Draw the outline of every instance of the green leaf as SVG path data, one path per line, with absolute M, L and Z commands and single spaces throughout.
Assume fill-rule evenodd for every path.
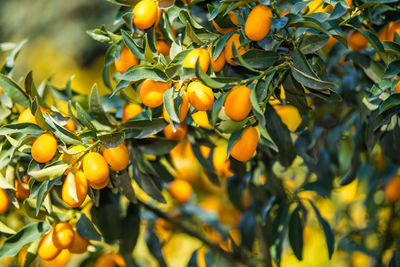
M 83 237 L 89 240 L 92 240 L 101 241 L 101 236 L 95 228 L 92 223 L 84 213 L 81 213 L 80 217 L 76 225 L 77 232 Z
M 30 224 L 26 226 L 21 230 L 17 233 L 6 239 L 0 248 L 0 258 L 8 257 L 12 257 L 16 256 L 19 251 L 27 244 L 32 242 L 38 239 L 46 232 L 50 229 L 50 225 L 46 222 L 36 222 Z
M 176 88 L 172 87 L 166 91 L 163 96 L 164 101 L 163 102 L 164 105 L 163 106 L 165 109 L 169 117 L 171 123 L 175 131 L 178 127 L 180 122 L 180 119 L 177 114 L 175 109 L 174 100 L 174 95 L 175 89 Z
M 288 14 L 287 16 L 289 19 L 288 26 L 291 27 L 302 27 L 314 29 L 324 33 L 327 35 L 330 35 L 328 31 L 323 24 L 316 19 L 315 19 L 311 17 L 300 17 L 292 14 Z
M 130 34 L 126 31 L 122 30 L 121 32 L 123 40 L 125 44 L 137 58 L 141 60 L 145 60 L 144 51 L 144 49 L 136 44 L 134 40 L 131 38 Z
M 30 134 L 35 135 L 39 135 L 43 133 L 44 132 L 40 127 L 35 124 L 29 123 L 18 123 L 16 124 L 8 124 L 1 127 L 0 128 L 0 135 L 8 135 L 16 133 Z
M 385 78 L 389 79 L 392 78 L 397 75 L 400 71 L 400 60 L 397 60 L 390 62 L 385 72 L 384 77 Z
M 199 78 L 203 84 L 212 88 L 222 88 L 227 84 L 215 80 L 207 75 L 200 67 L 199 60 L 197 60 L 195 70 L 196 76 L 199 77 Z
M 45 121 L 50 127 L 53 131 L 56 136 L 64 142 L 68 143 L 69 144 L 81 145 L 82 141 L 79 136 L 78 136 L 74 133 L 68 130 L 62 126 L 57 123 L 53 117 L 51 117 L 47 112 L 44 116 Z
M 130 120 L 123 124 L 125 134 L 125 138 L 135 138 L 139 139 L 148 137 L 162 131 L 167 125 L 167 124 L 163 118 L 156 118 L 158 119 L 148 120 Z
M 38 181 L 42 181 L 52 179 L 60 176 L 69 168 L 69 164 L 65 163 L 61 161 L 58 161 L 42 169 L 29 171 L 28 172 L 29 175 Z
M 171 149 L 175 147 L 178 143 L 177 141 L 164 138 L 144 138 L 146 139 L 141 139 L 138 143 L 133 146 L 137 148 L 144 153 L 147 154 L 158 156 L 164 155 L 168 153 Z
M 263 127 L 264 125 L 265 127 L 265 120 L 263 111 L 262 111 L 257 99 L 256 92 L 256 90 L 254 89 L 252 89 L 250 95 L 250 101 L 252 105 L 252 109 L 257 119 Z
M 268 51 L 256 49 L 250 49 L 245 53 L 241 56 L 243 60 L 244 61 L 245 61 L 247 65 L 255 69 L 259 69 L 264 70 L 273 65 L 279 58 L 279 57 L 278 53 L 272 51 Z
M 113 175 L 111 176 L 113 183 L 118 189 L 120 193 L 126 197 L 129 201 L 133 203 L 136 201 L 135 194 L 134 190 L 131 183 L 131 178 L 130 178 L 127 170 L 126 169 L 122 171 L 117 173 L 117 175 Z
M 298 206 L 292 213 L 290 216 L 289 223 L 289 227 L 288 231 L 290 244 L 295 255 L 296 255 L 297 259 L 301 261 L 303 257 L 302 255 L 303 253 L 303 223 L 300 217 L 299 212 L 300 208 Z
M 94 119 L 98 121 L 103 124 L 110 126 L 113 126 L 113 124 L 108 117 L 104 110 L 97 92 L 97 87 L 98 86 L 94 85 L 91 91 L 90 97 L 89 100 L 89 112 L 93 115 Z
M 15 231 L 2 222 L 0 220 L 0 231 L 1 233 L 10 234 L 14 234 L 17 232 Z
M 320 80 L 309 75 L 295 68 L 291 68 L 291 72 L 294 78 L 300 83 L 307 87 L 315 89 L 324 89 L 337 88 L 337 85 L 333 83 L 325 81 Z
M 96 131 L 96 129 L 92 123 L 90 119 L 88 114 L 87 113 L 82 107 L 79 103 L 75 103 L 77 104 L 75 106 L 78 119 L 82 125 L 83 125 L 89 129 L 93 131 Z
M 169 79 L 165 72 L 159 69 L 152 67 L 136 66 L 138 67 L 133 67 L 123 74 L 120 77 L 121 80 L 136 81 L 137 81 L 145 79 L 150 79 L 154 81 L 161 81 L 165 82 Z
M 214 166 L 209 160 L 205 159 L 198 144 L 199 143 L 193 143 L 191 144 L 192 150 L 196 158 L 203 167 L 207 174 L 208 179 L 214 184 L 218 186 L 220 185 L 220 182 L 218 178 L 218 175 L 216 174 Z
M 400 44 L 397 43 L 392 41 L 383 41 L 383 44 L 384 50 L 389 51 L 397 55 L 398 56 L 400 56 Z
M 3 74 L 0 73 L 0 86 L 6 95 L 10 97 L 13 101 L 26 108 L 30 106 L 29 98 L 28 97 L 22 88 L 16 83 L 8 77 Z
M 382 44 L 376 35 L 366 30 L 360 29 L 361 28 L 352 27 L 359 32 L 365 37 L 375 50 L 380 57 L 385 63 L 386 65 L 388 62 L 387 56 L 385 53 L 384 48 Z
M 330 36 L 317 34 L 313 34 L 311 35 L 305 35 L 301 41 L 300 45 L 299 46 L 299 50 L 304 54 L 310 54 L 316 52 L 322 48 L 328 41 Z
M 227 154 L 227 159 L 229 158 L 233 145 L 240 139 L 245 129 L 246 128 L 243 128 L 239 130 L 232 133 L 228 141 Z
M 140 208 L 139 204 L 130 203 L 127 209 L 126 216 L 121 220 L 121 224 L 120 228 L 121 228 L 119 240 L 120 246 L 120 253 L 127 254 L 131 254 L 134 249 L 136 245 L 140 230 Z
M 329 259 L 331 259 L 334 251 L 334 245 L 335 247 L 334 240 L 334 236 L 330 226 L 326 220 L 322 217 L 318 209 L 311 200 L 309 201 L 314 211 L 319 222 L 323 229 L 325 235 L 328 251 L 329 255 Z
M 379 107 L 379 114 L 381 114 L 387 110 L 394 107 L 399 106 L 400 106 L 400 94 L 392 94 L 394 95 L 390 95 Z
M 35 183 L 31 190 L 30 198 L 37 197 L 36 206 L 36 216 L 38 216 L 40 211 L 41 205 L 48 195 L 49 192 L 52 188 L 60 179 L 60 177 L 57 178 L 52 180 L 47 180 L 40 183 Z M 51 211 L 48 210 L 49 214 Z
M 98 136 L 99 139 L 104 147 L 109 148 L 113 148 L 119 146 L 125 140 L 125 136 L 124 132 L 114 132 L 114 133 L 102 135 Z

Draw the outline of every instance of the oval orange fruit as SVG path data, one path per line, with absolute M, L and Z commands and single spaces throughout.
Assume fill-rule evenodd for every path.
M 102 153 L 106 161 L 110 166 L 111 169 L 115 171 L 119 171 L 123 170 L 128 166 L 129 162 L 129 152 L 125 144 L 123 143 L 122 143 L 116 147 L 111 148 L 107 148 L 103 147 L 102 149 Z
M 260 4 L 253 8 L 248 17 L 245 23 L 245 33 L 248 38 L 254 41 L 259 41 L 265 38 L 270 31 L 271 23 L 272 12 L 270 8 L 264 5 Z
M 31 150 L 31 154 L 34 160 L 40 163 L 45 163 L 49 161 L 53 158 L 56 153 L 57 149 L 57 142 L 56 138 L 52 135 L 48 133 L 45 133 L 41 135 L 33 142 Z
M 225 100 L 224 104 L 224 108 L 226 115 L 230 118 L 235 121 L 240 121 L 247 117 L 251 111 L 252 107 L 250 100 L 250 95 L 251 89 L 245 86 L 236 86 L 229 92 Z
M 258 133 L 256 128 L 251 126 L 244 130 L 241 137 L 236 142 L 232 147 L 231 154 L 231 156 L 237 160 L 242 161 L 246 161 L 250 159 L 253 155 L 256 150 L 258 143 Z
M 211 109 L 214 103 L 214 96 L 213 92 L 211 88 L 203 84 L 199 81 L 194 81 L 189 84 L 187 89 L 188 99 L 191 105 L 196 109 L 200 111 L 204 111 L 209 110 Z

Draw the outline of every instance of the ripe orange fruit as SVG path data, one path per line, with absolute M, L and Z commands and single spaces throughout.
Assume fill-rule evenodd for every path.
M 233 174 L 230 168 L 230 162 L 228 158 L 227 160 L 227 147 L 225 146 L 218 146 L 214 148 L 213 157 L 212 161 L 215 169 L 217 173 L 218 174 L 225 177 L 229 177 L 233 175 Z
M 297 108 L 291 105 L 275 105 L 273 106 L 278 115 L 281 119 L 283 123 L 287 126 L 289 130 L 294 132 L 298 128 L 302 121 L 302 119 L 299 112 Z
M 211 126 L 209 122 L 208 116 L 206 111 L 198 111 L 192 114 L 192 118 L 196 124 L 197 123 L 200 127 L 206 128 L 210 128 Z
M 395 93 L 400 94 L 400 80 L 399 80 L 396 85 L 395 89 Z
M 191 187 L 190 183 L 185 180 L 181 179 L 175 179 L 175 180 L 171 182 L 168 189 L 171 195 L 181 204 L 188 202 L 193 192 L 192 185 Z
M 252 107 L 250 100 L 250 95 L 251 89 L 245 86 L 236 86 L 229 92 L 225 100 L 224 104 L 224 108 L 226 115 L 230 118 L 235 121 L 240 121 L 244 119 L 248 116 L 251 111 Z
M 212 23 L 216 29 L 216 30 L 222 34 L 225 34 L 235 30 L 237 27 L 222 28 L 213 20 L 212 19 Z M 233 11 L 227 12 L 230 19 L 233 24 L 238 25 L 238 19 L 236 15 Z
M 398 202 L 400 199 L 400 177 L 399 175 L 395 175 L 387 184 L 384 191 L 385 197 L 388 202 L 393 203 Z
M 71 119 L 67 122 L 68 123 L 64 125 L 64 129 L 65 128 L 70 131 L 75 131 L 76 129 L 75 123 L 74 123 L 72 119 Z
M 104 182 L 97 183 L 89 182 L 89 184 L 93 189 L 97 189 L 98 190 L 104 188 L 108 185 L 109 181 L 109 178 L 103 181 Z
M 89 244 L 89 240 L 88 240 L 80 235 L 79 234 L 76 230 L 75 228 L 74 230 L 74 236 L 73 240 L 71 244 L 68 248 L 69 252 L 76 254 L 80 254 L 85 253 Z
M 203 84 L 199 81 L 194 81 L 189 84 L 187 89 L 188 99 L 191 105 L 196 109 L 200 111 L 204 111 L 209 110 L 211 109 L 214 103 L 214 96 L 213 92 L 211 88 Z
M 62 191 L 62 198 L 65 203 L 72 207 L 79 207 L 84 201 L 87 195 L 88 186 L 88 182 L 83 172 L 77 169 L 76 168 L 73 172 L 75 176 L 69 176 L 68 174 L 63 184 Z M 76 180 L 75 181 L 76 193 L 78 201 L 76 201 L 73 199 L 68 191 L 69 186 L 73 182 L 72 179 Z
M 368 43 L 367 39 L 358 31 L 356 30 L 351 30 L 348 35 L 347 38 L 348 44 L 350 48 L 356 51 L 358 51 L 362 50 L 366 48 Z
M 331 36 L 330 35 L 328 41 L 324 46 L 324 48 L 329 49 L 331 49 L 336 42 L 337 44 L 337 39 Z
M 38 254 L 41 259 L 46 260 L 51 260 L 55 258 L 60 252 L 60 248 L 59 250 L 54 244 L 53 242 L 54 226 L 48 233 L 44 235 L 38 246 Z
M 69 223 L 63 222 L 59 222 L 61 223 L 57 223 L 54 227 L 54 231 L 52 236 L 52 240 L 54 244 L 55 247 L 61 250 L 64 249 L 68 248 L 72 243 L 74 236 L 74 232 L 72 227 Z
M 160 106 L 163 102 L 163 94 L 171 87 L 171 83 L 160 82 L 156 82 L 149 79 L 147 79 L 141 83 L 138 88 L 141 101 L 145 105 L 152 108 Z
M 115 57 L 114 63 L 115 67 L 118 72 L 123 73 L 125 72 L 131 67 L 138 64 L 139 63 L 139 59 L 131 52 L 129 48 L 125 46 L 122 50 L 120 54 L 119 60 L 116 58 Z
M 116 147 L 112 148 L 107 148 L 103 147 L 102 149 L 102 153 L 106 161 L 110 166 L 111 169 L 115 171 L 119 171 L 123 170 L 128 166 L 129 162 L 129 152 L 125 144 L 123 143 L 122 143 Z
M 189 52 L 186 56 L 184 60 L 184 64 L 183 67 L 186 68 L 192 68 L 194 69 L 196 65 L 196 62 L 199 61 L 200 68 L 205 72 L 208 70 L 210 62 L 210 58 L 208 53 L 206 49 L 201 48 L 197 48 Z
M 23 184 L 17 179 L 15 179 L 14 186 L 15 184 L 16 194 L 17 199 L 23 200 L 29 197 L 30 195 L 30 190 L 25 188 Z
M 33 142 L 31 150 L 31 154 L 34 160 L 40 163 L 45 163 L 49 161 L 53 158 L 56 153 L 57 149 L 57 142 L 56 138 L 52 135 L 48 133 L 45 133 L 41 135 L 35 140 Z
M 98 258 L 94 266 L 95 267 L 126 267 L 126 264 L 123 258 L 120 254 L 106 254 L 108 255 L 103 255 Z
M 164 55 L 164 56 L 168 56 L 170 52 L 171 45 L 165 41 L 163 40 L 157 40 L 156 43 L 156 49 L 158 53 Z
M 83 171 L 86 178 L 89 182 L 95 184 L 99 185 L 105 183 L 106 180 L 108 184 L 109 176 L 109 168 L 107 163 L 103 156 L 97 152 L 90 152 L 84 156 L 83 161 Z
M 226 45 L 224 50 L 225 52 L 225 59 L 230 65 L 235 66 L 238 64 L 233 61 L 233 53 L 232 51 L 233 47 L 233 43 L 241 56 L 242 55 L 246 52 L 246 49 L 244 47 L 240 47 L 241 44 L 239 39 L 240 35 L 239 33 L 235 33 L 227 40 Z
M 23 112 L 22 111 L 18 118 L 18 123 L 30 123 L 37 124 L 35 117 L 31 112 L 30 108 L 26 108 Z
M 186 117 L 189 109 L 189 101 L 187 95 L 188 94 L 184 91 L 183 90 L 181 97 L 182 102 L 180 106 L 179 115 L 179 119 L 181 123 Z M 170 118 L 164 106 L 163 108 L 163 116 L 166 122 L 170 123 Z
M 215 59 L 214 58 L 212 55 L 212 49 L 210 46 L 208 49 L 211 62 L 212 67 L 214 71 L 214 72 L 218 72 L 222 70 L 225 64 L 225 52 L 223 49 L 219 56 Z
M 2 188 L 0 188 L 0 214 L 2 214 L 8 211 L 9 205 L 10 202 L 5 190 Z
M 381 30 L 378 36 L 380 41 L 382 42 L 385 41 L 393 41 L 394 35 L 396 32 L 399 36 L 400 34 L 400 21 L 396 21 L 398 22 L 391 22 Z
M 166 137 L 166 138 L 174 140 L 181 140 L 185 138 L 187 131 L 188 127 L 187 124 L 183 123 L 180 123 L 178 127 L 174 133 L 173 128 L 171 124 L 170 124 L 164 128 L 164 133 Z
M 122 121 L 124 123 L 128 120 L 135 117 L 136 116 L 141 113 L 142 113 L 143 110 L 141 106 L 137 104 L 133 103 L 129 103 L 131 104 L 126 105 L 123 110 Z
M 257 128 L 250 126 L 252 127 L 250 127 L 243 131 L 242 136 L 236 142 L 233 146 L 231 152 L 231 156 L 237 160 L 242 161 L 246 161 L 250 159 L 253 155 L 256 150 L 258 143 L 258 133 L 256 129 Z
M 133 18 L 133 23 L 135 27 L 142 31 L 149 28 L 155 24 L 157 17 L 157 12 L 158 6 L 157 2 L 156 2 L 152 0 L 142 0 L 136 4 L 133 10 L 134 17 Z
M 321 0 L 312 0 L 307 6 L 309 9 L 310 10 L 306 13 L 308 14 L 322 12 L 327 12 L 328 10 L 328 8 L 327 7 L 323 7 L 324 2 Z
M 272 12 L 270 8 L 264 5 L 260 4 L 253 8 L 248 17 L 245 23 L 245 33 L 248 38 L 254 41 L 259 41 L 265 38 L 270 31 L 271 23 Z
M 69 249 L 63 249 L 65 250 L 61 250 L 59 254 L 53 259 L 49 261 L 43 261 L 43 267 L 63 267 L 67 264 L 71 257 L 71 253 L 67 250 Z

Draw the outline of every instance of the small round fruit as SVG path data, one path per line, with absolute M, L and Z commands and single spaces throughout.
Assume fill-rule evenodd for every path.
M 62 191 L 62 198 L 65 203 L 72 207 L 79 207 L 84 201 L 86 199 L 88 187 L 88 182 L 83 172 L 79 170 L 76 169 L 71 172 L 75 175 L 67 175 L 67 176 L 63 184 Z M 75 183 L 76 193 L 76 194 L 78 201 L 74 200 L 70 194 L 68 190 L 68 189 L 73 182 Z
M 46 260 L 51 260 L 53 259 L 60 253 L 60 249 L 59 249 L 54 245 L 53 240 L 54 226 L 50 231 L 50 232 L 44 235 L 38 246 L 38 254 L 41 259 Z
M 174 133 L 173 128 L 171 124 L 170 124 L 164 128 L 164 132 L 165 136 L 169 139 L 176 140 L 181 140 L 185 138 L 187 131 L 188 127 L 187 124 L 183 123 L 180 123 L 178 127 Z
M 68 248 L 72 243 L 74 236 L 74 232 L 72 227 L 69 223 L 62 222 L 58 223 L 54 226 L 54 231 L 52 237 L 53 242 L 56 248 L 60 249 L 60 250 Z
M 71 119 L 64 125 L 64 129 L 65 128 L 70 131 L 75 131 L 76 129 L 75 123 L 74 123 L 72 119 Z
M 71 254 L 69 250 L 67 249 L 63 249 L 65 250 L 61 250 L 59 254 L 53 259 L 49 261 L 43 261 L 43 267 L 64 267 L 69 261 L 71 257 Z
M 122 143 L 116 147 L 111 148 L 107 148 L 103 147 L 102 149 L 102 153 L 106 161 L 110 166 L 110 168 L 114 171 L 119 171 L 123 170 L 128 166 L 129 162 L 129 152 L 125 144 L 123 143 Z
M 212 107 L 214 103 L 214 96 L 213 92 L 211 88 L 203 84 L 199 81 L 194 81 L 189 84 L 187 89 L 188 99 L 190 103 L 196 110 L 203 111 L 210 110 Z
M 399 175 L 395 175 L 387 184 L 385 188 L 384 193 L 386 200 L 391 203 L 395 203 L 399 201 L 400 199 L 400 177 Z
M 136 4 L 133 10 L 134 17 L 133 18 L 133 23 L 135 27 L 142 31 L 149 28 L 155 24 L 157 17 L 157 12 L 158 6 L 156 2 L 152 0 L 143 0 Z
M 395 92 L 396 94 L 400 94 L 400 79 L 396 84 L 395 88 Z
M 227 161 L 227 147 L 223 146 L 218 146 L 214 148 L 213 157 L 212 161 L 215 169 L 217 173 L 218 174 L 225 177 L 229 177 L 233 175 L 233 174 L 230 168 L 230 163 L 229 158 Z
M 2 188 L 0 188 L 0 214 L 2 214 L 8 211 L 9 205 L 10 202 L 5 190 Z
M 99 184 L 101 184 L 109 180 L 109 168 L 107 163 L 103 156 L 100 153 L 96 152 L 90 152 L 84 156 L 83 161 L 83 171 L 86 178 L 90 183 Z
M 192 186 L 186 180 L 180 179 L 175 179 L 175 180 L 171 182 L 168 189 L 170 193 L 179 203 L 183 204 L 187 202 L 188 202 L 192 195 L 193 191 Z
M 246 161 L 250 159 L 253 155 L 256 150 L 258 143 L 258 133 L 256 129 L 256 128 L 252 127 L 252 126 L 243 131 L 242 136 L 236 142 L 233 146 L 231 152 L 231 156 L 237 160 L 240 161 Z
M 160 82 L 156 82 L 149 79 L 146 79 L 146 80 L 142 82 L 138 88 L 139 92 L 140 98 L 143 104 L 149 107 L 154 108 L 160 106 L 163 102 L 163 96 L 165 92 L 166 91 L 171 87 L 171 83 Z
M 252 107 L 250 100 L 251 89 L 245 86 L 236 86 L 229 92 L 225 100 L 224 104 L 224 108 L 226 115 L 230 118 L 235 121 L 240 121 L 244 119 L 248 116 L 251 111 Z
M 45 163 L 51 160 L 54 156 L 57 150 L 57 142 L 56 138 L 52 135 L 48 133 L 45 133 L 41 135 L 33 142 L 31 150 L 31 154 L 33 158 L 36 162 L 43 163 Z
M 225 52 L 223 49 L 219 56 L 215 59 L 214 58 L 212 55 L 212 51 L 211 47 L 208 49 L 209 53 L 212 67 L 214 71 L 214 72 L 218 72 L 222 70 L 225 65 Z
M 222 34 L 225 34 L 234 31 L 237 27 L 222 28 L 213 20 L 212 19 L 212 23 L 216 29 L 216 30 Z M 233 24 L 238 25 L 238 19 L 236 15 L 233 11 L 231 11 L 226 14 L 230 17 L 229 18 Z
M 72 242 L 68 249 L 71 253 L 77 254 L 81 254 L 85 252 L 86 252 L 87 248 L 89 244 L 89 240 L 88 240 L 80 235 L 79 234 L 76 230 L 75 228 L 74 231 L 74 237 Z
M 273 106 L 278 115 L 281 119 L 283 123 L 287 126 L 289 130 L 294 132 L 298 128 L 302 121 L 302 119 L 299 112 L 297 108 L 291 105 L 277 105 Z
M 124 123 L 128 120 L 135 117 L 136 116 L 141 113 L 142 113 L 143 109 L 142 108 L 139 104 L 131 103 L 127 105 L 126 105 L 123 110 L 122 121 Z
M 179 118 L 180 122 L 184 122 L 182 121 L 186 118 L 189 108 L 189 101 L 187 95 L 188 94 L 184 91 L 183 90 L 181 97 L 182 102 L 180 106 L 179 113 Z M 170 118 L 164 106 L 163 109 L 163 115 L 166 122 L 170 123 Z
M 124 258 L 119 254 L 106 254 L 108 255 L 103 255 L 98 258 L 94 266 L 95 267 L 126 267 L 126 264 Z
M 239 41 L 240 34 L 236 33 L 234 33 L 228 40 L 226 43 L 225 50 L 224 48 L 225 54 L 225 58 L 226 62 L 233 66 L 237 66 L 237 62 L 236 64 L 233 60 L 233 46 L 234 44 L 240 55 L 243 55 L 246 51 L 247 50 L 243 47 L 239 47 L 241 46 L 240 39 Z
M 109 178 L 108 178 L 102 182 L 98 183 L 95 183 L 89 182 L 90 188 L 91 186 L 94 190 L 95 189 L 99 190 L 104 188 L 108 185 L 109 181 Z
M 259 41 L 265 38 L 270 31 L 271 23 L 272 12 L 270 8 L 264 5 L 260 4 L 253 8 L 248 17 L 245 23 L 245 33 L 248 38 L 254 41 Z
M 356 30 L 351 30 L 348 35 L 347 39 L 349 47 L 355 51 L 359 51 L 364 49 L 367 47 L 368 41 L 364 36 L 363 34 Z
M 184 64 L 183 67 L 186 68 L 192 68 L 194 69 L 196 65 L 196 62 L 199 61 L 200 67 L 204 72 L 207 72 L 210 62 L 210 58 L 208 53 L 206 49 L 201 48 L 197 48 L 189 52 L 186 56 L 184 60 Z
M 201 127 L 206 128 L 210 128 L 211 126 L 209 122 L 208 116 L 206 111 L 198 111 L 194 113 L 193 112 L 192 117 L 193 121 L 199 125 Z
M 23 184 L 17 179 L 15 179 L 15 183 L 14 183 L 16 191 L 16 195 L 17 199 L 22 200 L 26 199 L 27 198 L 30 196 L 30 190 L 25 188 Z
M 165 41 L 163 40 L 157 40 L 156 43 L 156 49 L 158 53 L 164 55 L 164 56 L 168 56 L 170 52 L 171 45 Z
M 30 108 L 26 108 L 23 112 L 22 111 L 18 118 L 18 123 L 30 123 L 37 124 L 35 117 L 31 112 Z
M 116 57 L 114 61 L 115 67 L 118 72 L 123 73 L 125 72 L 131 67 L 138 64 L 139 63 L 139 59 L 134 55 L 133 54 L 129 48 L 125 46 L 122 50 L 120 54 L 119 61 Z

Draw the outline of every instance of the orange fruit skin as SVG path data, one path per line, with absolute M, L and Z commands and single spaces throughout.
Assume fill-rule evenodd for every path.
M 395 93 L 400 94 L 400 80 L 399 80 L 396 85 L 395 89 Z
M 255 127 L 250 127 L 243 131 L 242 135 L 239 140 L 237 140 L 235 144 L 233 146 L 231 152 L 231 156 L 237 160 L 240 161 L 246 161 L 250 159 L 253 155 L 256 150 L 258 143 L 258 133 Z
M 26 108 L 23 112 L 22 111 L 18 118 L 18 123 L 30 123 L 37 124 L 35 117 L 31 112 L 30 108 Z
M 74 231 L 74 237 L 72 242 L 68 249 L 70 253 L 79 254 L 85 253 L 89 244 L 89 240 L 88 240 L 80 235 L 79 234 L 76 230 L 75 228 Z
M 199 61 L 200 67 L 204 72 L 207 72 L 208 68 L 209 68 L 210 60 L 209 54 L 206 49 L 201 48 L 197 48 L 189 52 L 185 57 L 183 67 L 186 68 L 192 68 L 194 69 L 196 65 L 196 62 Z
M 2 188 L 0 188 L 0 214 L 2 214 L 8 211 L 9 205 L 10 202 L 5 190 Z
M 133 23 L 135 27 L 142 31 L 149 28 L 155 24 L 157 17 L 157 12 L 158 6 L 156 2 L 152 0 L 143 0 L 136 4 L 133 10 L 134 17 L 133 18 Z
M 328 42 L 325 44 L 324 48 L 329 49 L 331 49 L 336 42 L 337 44 L 337 39 L 333 38 L 335 37 L 329 36 Z
M 250 100 L 250 95 L 251 89 L 245 86 L 236 86 L 229 92 L 225 100 L 224 104 L 224 108 L 226 115 L 230 118 L 235 121 L 240 121 L 247 117 L 251 111 L 252 107 Z
M 43 267 L 63 267 L 67 264 L 71 257 L 71 253 L 66 249 L 63 250 L 53 259 L 49 261 L 43 261 Z
M 109 180 L 109 168 L 107 163 L 103 156 L 97 152 L 90 152 L 84 156 L 83 161 L 83 171 L 87 180 L 91 183 L 98 184 L 102 184 Z
M 48 133 L 45 133 L 41 135 L 33 142 L 31 150 L 31 154 L 34 160 L 40 163 L 45 163 L 50 161 L 54 156 L 57 150 L 57 142 L 56 138 L 52 135 Z
M 400 177 L 399 175 L 395 175 L 387 184 L 385 188 L 384 193 L 385 197 L 388 202 L 393 203 L 398 202 L 400 199 Z
M 297 130 L 302 121 L 301 115 L 296 107 L 291 105 L 274 105 L 273 107 L 275 110 L 277 114 L 281 119 L 283 123 L 287 126 L 289 130 L 293 132 Z
M 222 70 L 224 66 L 226 61 L 225 58 L 225 52 L 223 49 L 219 56 L 215 59 L 214 58 L 212 55 L 212 49 L 210 46 L 208 49 L 211 62 L 212 67 L 214 71 L 214 72 L 218 72 Z
M 54 245 L 53 241 L 54 227 L 50 230 L 50 232 L 43 236 L 43 237 L 38 246 L 38 254 L 40 258 L 44 260 L 48 260 L 48 261 L 53 259 L 60 253 L 60 249 L 59 249 Z
M 95 267 L 126 267 L 126 264 L 123 258 L 120 254 L 106 254 L 108 255 L 104 255 L 98 258 L 94 266 Z
M 181 97 L 182 101 L 179 112 L 179 119 L 181 123 L 186 117 L 189 109 L 189 101 L 187 95 L 187 94 L 184 90 Z M 163 111 L 163 115 L 166 122 L 170 123 L 170 118 L 164 106 Z
M 65 203 L 72 207 L 79 207 L 84 201 L 86 199 L 88 187 L 88 182 L 83 172 L 79 170 L 75 170 L 74 173 L 75 174 L 75 178 L 72 176 L 67 176 L 63 184 L 62 191 L 62 198 Z M 68 187 L 71 182 L 72 179 L 75 179 L 76 192 L 78 201 L 75 201 L 70 195 L 68 191 Z
M 141 113 L 142 113 L 143 109 L 142 108 L 139 104 L 131 103 L 127 105 L 126 105 L 123 110 L 122 121 L 124 123 L 128 120 L 135 117 L 136 116 Z
M 75 131 L 76 129 L 75 123 L 74 123 L 72 119 L 68 121 L 67 124 L 64 125 L 64 129 L 65 128 L 70 131 Z
M 210 128 L 211 126 L 209 122 L 208 116 L 206 111 L 197 111 L 197 112 L 192 114 L 192 119 L 201 127 L 206 128 Z
M 212 107 L 214 103 L 214 96 L 213 92 L 211 88 L 203 84 L 199 81 L 194 81 L 189 84 L 187 89 L 188 99 L 190 103 L 196 110 L 203 111 L 210 110 Z
M 213 20 L 212 19 L 212 23 L 216 29 L 216 30 L 222 34 L 225 34 L 235 30 L 237 27 L 222 28 Z M 233 24 L 238 25 L 238 19 L 236 15 L 233 11 L 227 12 L 230 19 Z
M 95 183 L 89 182 L 89 185 L 94 189 L 100 190 L 100 189 L 104 188 L 108 185 L 109 181 L 109 178 L 104 181 L 99 183 Z
M 23 200 L 29 197 L 30 195 L 30 190 L 25 188 L 21 182 L 17 179 L 15 179 L 14 186 L 15 184 L 16 194 L 17 199 L 22 200 Z
M 181 140 L 185 138 L 187 131 L 188 128 L 187 124 L 183 123 L 181 123 L 176 131 L 174 133 L 172 125 L 170 124 L 164 128 L 164 133 L 166 137 L 167 138 L 173 140 Z
M 139 91 L 140 98 L 143 104 L 149 107 L 154 108 L 160 106 L 163 102 L 163 94 L 171 87 L 171 83 L 160 82 L 156 82 L 149 79 L 147 79 L 141 83 L 138 89 L 140 92 Z
M 69 223 L 62 222 L 58 223 L 54 226 L 54 231 L 52 236 L 52 240 L 54 244 L 54 246 L 60 250 L 68 248 L 72 243 L 74 236 L 74 232 L 72 227 Z
M 213 161 L 213 165 L 217 173 L 218 174 L 225 177 L 229 177 L 233 175 L 233 174 L 230 168 L 230 162 L 227 158 L 227 147 L 222 146 L 218 146 L 214 148 L 214 149 L 212 161 Z
M 163 40 L 157 40 L 156 43 L 156 49 L 158 53 L 164 55 L 164 56 L 168 56 L 170 52 L 171 45 L 165 41 Z
M 168 189 L 171 195 L 181 204 L 187 203 L 191 197 L 193 192 L 192 185 L 191 187 L 190 183 L 185 180 L 181 179 L 175 179 L 175 180 L 171 182 Z
M 102 147 L 102 151 L 104 158 L 108 164 L 109 164 L 111 169 L 115 171 L 119 171 L 123 170 L 128 166 L 129 162 L 129 152 L 125 144 L 123 143 L 122 143 L 116 147 L 112 148 L 108 148 Z
M 361 33 L 356 30 L 351 30 L 348 35 L 347 39 L 349 47 L 355 51 L 359 51 L 365 49 L 367 46 L 368 42 L 366 38 Z
M 272 12 L 270 8 L 264 5 L 260 4 L 253 8 L 248 17 L 245 23 L 245 33 L 247 37 L 253 41 L 259 41 L 265 38 L 270 31 L 271 23 Z
M 139 63 L 139 59 L 131 52 L 129 48 L 125 46 L 122 50 L 120 54 L 120 59 L 115 58 L 114 63 L 115 67 L 118 72 L 123 73 L 125 72 L 131 67 L 138 64 Z
M 235 33 L 227 40 L 226 45 L 224 50 L 225 52 L 225 59 L 227 63 L 233 66 L 237 66 L 238 64 L 233 61 L 233 54 L 232 50 L 233 48 L 233 44 L 234 44 L 238 51 L 240 55 L 243 55 L 246 51 L 247 50 L 243 47 L 239 48 L 240 44 L 240 39 L 239 41 L 240 34 L 236 33 Z
M 378 36 L 378 37 L 381 42 L 386 41 L 393 41 L 394 35 L 396 33 L 400 35 L 400 21 L 396 21 L 398 22 L 391 22 L 381 30 Z

